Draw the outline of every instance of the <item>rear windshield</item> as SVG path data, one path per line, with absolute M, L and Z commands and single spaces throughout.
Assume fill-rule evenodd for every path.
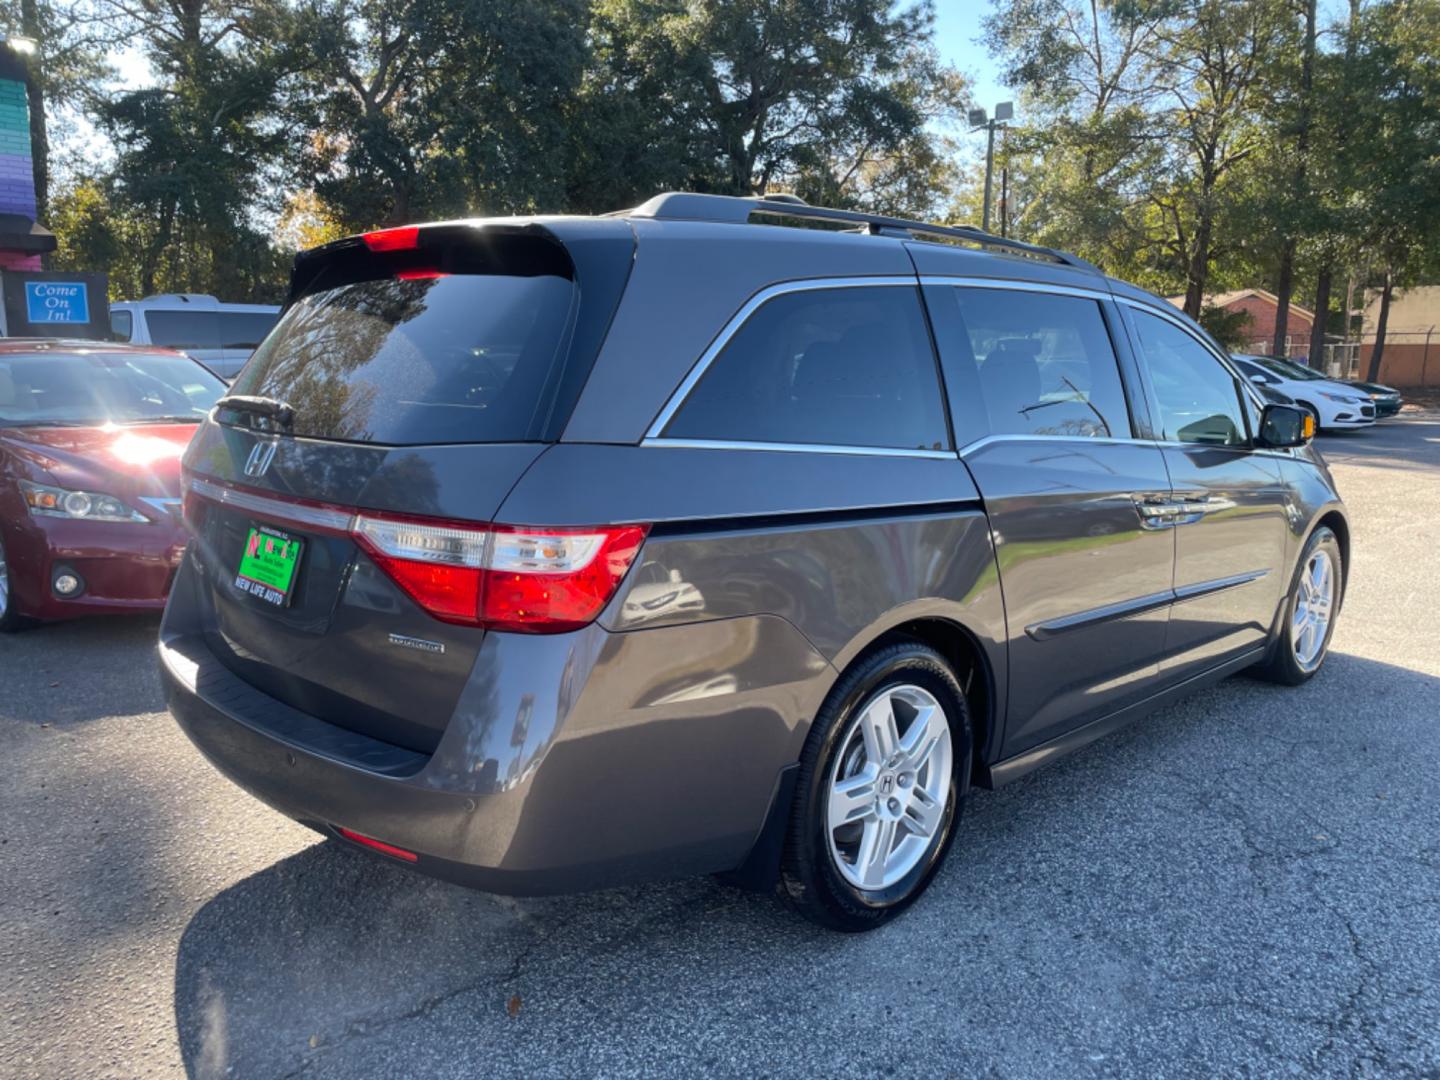
M 570 318 L 575 286 L 564 277 L 457 274 L 411 278 L 397 276 L 349 283 L 302 297 L 290 308 L 233 385 L 232 394 L 262 396 L 287 402 L 294 410 L 293 435 L 335 440 L 399 445 L 529 441 L 544 427 L 555 398 L 556 371 Z

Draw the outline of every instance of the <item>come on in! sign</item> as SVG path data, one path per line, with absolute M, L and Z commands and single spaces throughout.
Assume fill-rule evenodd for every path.
M 29 281 L 24 284 L 28 322 L 33 323 L 89 323 L 87 284 L 81 282 L 55 282 Z

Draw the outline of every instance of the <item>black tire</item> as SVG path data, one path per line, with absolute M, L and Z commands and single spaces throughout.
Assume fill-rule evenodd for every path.
M 1321 526 L 1311 534 L 1298 561 L 1288 592 L 1282 604 L 1280 628 L 1267 659 L 1250 671 L 1256 677 L 1282 685 L 1297 686 L 1311 679 L 1324 664 L 1340 611 L 1345 589 L 1347 571 L 1338 539 L 1331 529 Z M 1318 656 L 1309 664 L 1302 664 L 1297 657 L 1294 636 L 1294 616 L 1299 597 L 1301 580 L 1316 550 L 1325 550 L 1338 574 L 1330 614 Z
M 3 545 L 3 538 L 0 538 L 0 576 L 4 576 L 0 583 L 4 587 L 0 589 L 0 629 L 0 633 L 7 633 L 19 630 L 31 625 L 30 621 L 19 614 L 17 601 L 9 573 Z
M 954 672 L 937 652 L 917 642 L 903 641 L 880 648 L 858 660 L 832 689 L 814 722 L 805 745 L 781 873 L 781 892 L 798 912 L 818 924 L 841 931 L 854 932 L 876 929 L 903 912 L 927 887 L 947 853 L 969 784 L 973 753 L 970 720 L 964 696 Z M 941 820 L 921 858 L 907 874 L 888 888 L 865 892 L 849 882 L 836 867 L 826 827 L 831 771 L 858 712 L 884 690 L 908 684 L 925 690 L 940 704 L 949 722 L 952 766 Z

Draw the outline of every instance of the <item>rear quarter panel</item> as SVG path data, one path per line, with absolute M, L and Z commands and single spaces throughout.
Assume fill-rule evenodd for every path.
M 829 664 L 828 683 L 885 631 L 918 618 L 944 619 L 965 628 L 985 653 L 993 679 L 995 715 L 1003 717 L 1006 680 L 1005 620 L 989 526 L 970 475 L 958 460 L 667 447 L 582 446 L 562 444 L 546 452 L 518 483 L 501 510 L 503 520 L 554 525 L 638 521 L 655 525 L 637 563 L 600 623 L 618 635 L 760 616 L 785 620 Z M 690 690 L 718 704 L 712 683 L 726 672 L 700 663 L 690 684 L 666 691 L 682 698 Z M 811 703 L 791 747 L 796 756 L 814 711 Z M 771 670 L 769 677 L 798 682 L 814 673 Z M 683 672 L 696 658 L 675 653 L 668 662 Z M 678 649 L 699 641 L 676 632 L 672 639 Z

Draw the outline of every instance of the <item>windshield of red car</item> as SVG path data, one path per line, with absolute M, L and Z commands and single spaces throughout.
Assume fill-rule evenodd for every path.
M 47 353 L 0 353 L 0 426 L 90 426 L 152 422 L 200 422 L 226 390 L 225 384 L 206 368 L 185 356 L 121 352 Z

